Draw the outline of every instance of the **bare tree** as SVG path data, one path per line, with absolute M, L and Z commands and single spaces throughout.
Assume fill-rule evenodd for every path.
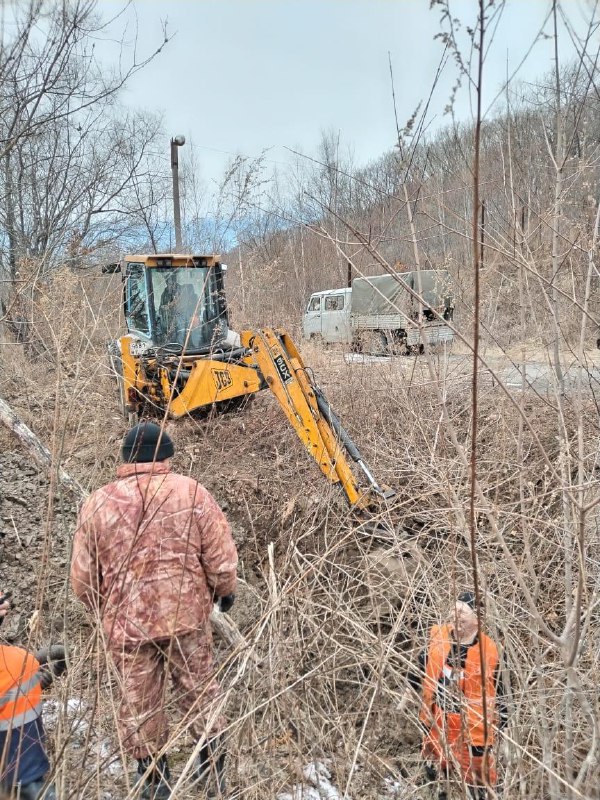
M 142 223 L 151 237 L 157 238 L 156 228 L 151 225 L 152 208 L 157 206 L 161 180 L 160 167 L 153 155 L 161 133 L 159 120 L 148 114 L 123 114 L 116 118 L 108 114 L 105 103 L 99 103 L 83 115 L 58 121 L 51 127 L 41 128 L 16 142 L 4 159 L 4 174 L 0 186 L 4 200 L 0 214 L 0 228 L 6 232 L 8 246 L 0 258 L 0 264 L 14 282 L 19 264 L 23 259 L 37 259 L 43 274 L 58 262 L 78 265 L 76 259 L 101 247 L 106 247 L 128 237 Z
M 140 58 L 136 50 L 121 48 L 118 66 L 107 68 L 96 57 L 95 40 L 103 35 L 114 21 L 100 18 L 95 0 L 30 0 L 26 3 L 3 7 L 4 21 L 0 46 L 0 177 L 5 206 L 3 225 L 5 233 L 4 263 L 9 281 L 14 281 L 18 258 L 25 256 L 43 257 L 56 250 L 60 240 L 90 237 L 97 216 L 108 211 L 144 158 L 157 132 L 156 120 L 139 118 L 135 123 L 117 110 L 115 100 L 120 89 L 161 50 L 169 38 L 163 30 L 160 46 Z M 126 166 L 126 140 L 133 129 L 139 152 Z

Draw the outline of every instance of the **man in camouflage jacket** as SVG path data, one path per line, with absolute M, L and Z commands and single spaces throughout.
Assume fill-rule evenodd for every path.
M 175 451 L 170 437 L 154 423 L 142 422 L 128 433 L 121 449 L 125 463 L 118 468 L 116 480 L 94 492 L 81 507 L 73 545 L 71 579 L 74 593 L 101 618 L 106 644 L 121 678 L 122 700 L 119 712 L 120 735 L 125 748 L 138 760 L 138 771 L 144 784 L 141 797 L 155 799 L 169 797 L 169 772 L 166 756 L 156 757 L 167 742 L 169 733 L 165 707 L 165 680 L 170 671 L 177 706 L 195 738 L 207 737 L 197 765 L 197 776 L 205 781 L 210 768 L 222 788 L 224 752 L 219 738 L 225 722 L 218 709 L 219 688 L 214 675 L 211 631 L 209 618 L 215 599 L 223 611 L 231 607 L 236 586 L 237 552 L 227 520 L 211 494 L 194 479 L 170 472 L 169 460 Z

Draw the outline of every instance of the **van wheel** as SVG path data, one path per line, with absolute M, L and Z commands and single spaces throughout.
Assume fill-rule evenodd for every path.
M 400 356 L 404 356 L 408 355 L 410 349 L 407 343 L 405 336 L 401 337 L 401 336 L 392 335 L 391 341 L 389 345 L 389 351 L 391 355 Z
M 359 351 L 366 355 L 379 356 L 384 356 L 389 355 L 389 348 L 387 338 L 383 331 L 373 330 L 360 331 L 358 338 L 358 345 Z

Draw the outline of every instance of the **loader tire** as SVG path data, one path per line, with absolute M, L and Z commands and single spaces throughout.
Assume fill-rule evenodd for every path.
M 406 337 L 400 337 L 396 336 L 392 333 L 389 338 L 389 342 L 388 351 L 390 355 L 399 356 L 408 356 L 410 349 L 407 344 Z

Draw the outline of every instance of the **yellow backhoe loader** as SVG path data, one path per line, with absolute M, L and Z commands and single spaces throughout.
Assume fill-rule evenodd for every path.
M 342 488 L 350 505 L 359 509 L 367 508 L 376 500 L 394 495 L 392 491 L 381 488 L 306 367 L 299 352 L 286 331 L 269 329 L 234 331 L 230 330 L 224 286 L 224 267 L 217 256 L 166 254 L 126 256 L 120 263 L 103 266 L 103 273 L 122 272 L 124 313 L 128 333 L 109 345 L 110 364 L 118 380 L 123 412 L 133 420 L 140 414 L 151 409 L 173 418 L 180 418 L 199 410 L 239 403 L 267 388 L 275 395 L 294 430 L 329 482 Z M 349 459 L 355 463 L 360 473 L 360 481 L 354 476 Z

